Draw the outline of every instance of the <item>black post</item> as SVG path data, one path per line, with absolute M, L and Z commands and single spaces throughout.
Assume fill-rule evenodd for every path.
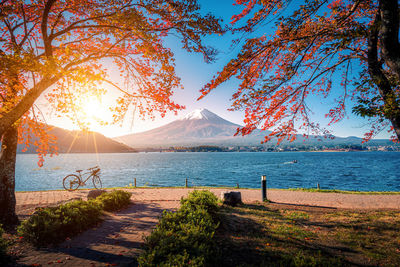
M 188 180 L 189 179 L 185 178 L 185 186 L 187 189 L 188 185 Z
M 266 177 L 267 176 L 263 175 L 261 177 L 262 194 L 262 201 L 266 201 L 267 199 L 267 194 L 266 187 L 267 189 Z

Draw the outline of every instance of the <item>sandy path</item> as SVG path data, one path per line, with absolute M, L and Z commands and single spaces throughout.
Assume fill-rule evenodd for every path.
M 372 195 L 352 194 L 330 193 L 320 193 L 271 189 L 267 191 L 268 200 L 279 203 L 307 205 L 337 208 L 360 209 L 400 209 L 400 195 Z M 34 207 L 41 206 L 55 205 L 62 202 L 70 199 L 79 198 L 86 199 L 88 190 L 80 190 L 74 192 L 58 191 L 16 192 L 17 204 L 17 212 L 21 215 L 29 213 Z M 125 190 L 133 194 L 132 199 L 137 202 L 146 201 L 156 202 L 171 201 L 178 201 L 188 193 L 195 189 L 189 188 L 138 188 Z M 261 191 L 252 189 L 230 189 L 242 192 L 242 198 L 245 203 L 253 203 L 257 201 L 261 201 Z M 211 188 L 210 190 L 218 196 L 228 189 Z
M 352 194 L 330 193 L 321 193 L 281 190 L 276 190 L 272 189 L 267 191 L 267 196 L 269 200 L 279 203 L 304 205 L 325 207 L 353 209 L 400 209 L 400 195 L 372 195 Z M 143 200 L 147 201 L 174 200 L 178 200 L 182 197 L 186 196 L 188 192 L 194 189 L 177 188 L 171 189 L 161 189 L 135 189 L 131 191 L 133 194 L 133 198 L 140 201 Z M 261 190 L 245 189 L 230 189 L 236 191 L 241 191 L 243 203 L 253 203 L 257 201 L 261 201 Z M 214 188 L 209 190 L 219 197 L 223 191 L 227 191 L 227 189 L 220 189 Z
M 184 188 L 162 189 L 147 189 L 140 188 L 127 190 L 131 192 L 133 204 L 128 208 L 120 212 L 108 215 L 103 223 L 96 228 L 88 230 L 82 234 L 67 241 L 54 248 L 37 250 L 25 245 L 19 245 L 14 249 L 20 257 L 17 264 L 24 265 L 41 264 L 36 266 L 45 266 L 54 264 L 58 266 L 136 266 L 135 257 L 139 254 L 143 239 L 143 235 L 147 235 L 156 224 L 163 210 L 172 210 L 179 207 L 179 200 L 193 190 Z M 329 193 L 315 193 L 296 191 L 268 190 L 268 199 L 274 202 L 296 205 L 304 205 L 314 207 L 344 208 L 359 209 L 400 209 L 400 195 L 364 195 Z M 21 218 L 27 217 L 38 206 L 56 205 L 70 199 L 81 198 L 86 200 L 87 190 L 74 192 L 56 191 L 31 192 L 17 193 L 17 212 Z M 261 190 L 240 189 L 243 201 L 247 204 L 261 200 Z M 227 189 L 213 189 L 211 191 L 218 196 Z

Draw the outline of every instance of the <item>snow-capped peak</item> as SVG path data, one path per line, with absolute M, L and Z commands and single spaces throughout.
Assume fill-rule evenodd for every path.
M 207 120 L 219 118 L 217 115 L 208 110 L 204 108 L 199 108 L 201 109 L 196 109 L 193 111 L 184 116 L 181 120 L 199 120 L 203 119 Z

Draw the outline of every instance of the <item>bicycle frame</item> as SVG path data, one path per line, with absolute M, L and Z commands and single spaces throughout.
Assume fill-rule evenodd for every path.
M 84 184 L 92 177 L 98 173 L 101 170 L 97 169 L 95 170 L 81 174 L 81 172 L 78 172 L 78 176 L 80 180 L 81 183 Z M 84 180 L 82 178 L 83 176 L 87 174 L 91 174 Z

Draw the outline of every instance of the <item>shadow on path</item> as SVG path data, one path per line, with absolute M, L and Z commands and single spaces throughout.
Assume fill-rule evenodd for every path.
M 125 209 L 119 212 L 107 214 L 105 220 L 96 227 L 83 232 L 82 234 L 64 242 L 53 248 L 45 248 L 29 251 L 25 253 L 26 257 L 18 259 L 18 263 L 27 265 L 38 264 L 47 265 L 53 263 L 62 263 L 66 266 L 89 266 L 94 264 L 96 266 L 102 266 L 110 264 L 118 264 L 118 266 L 137 266 L 136 258 L 140 254 L 143 241 L 143 236 L 149 234 L 157 223 L 159 218 L 164 210 L 172 210 L 177 208 L 178 202 L 143 202 L 139 203 L 135 202 Z

